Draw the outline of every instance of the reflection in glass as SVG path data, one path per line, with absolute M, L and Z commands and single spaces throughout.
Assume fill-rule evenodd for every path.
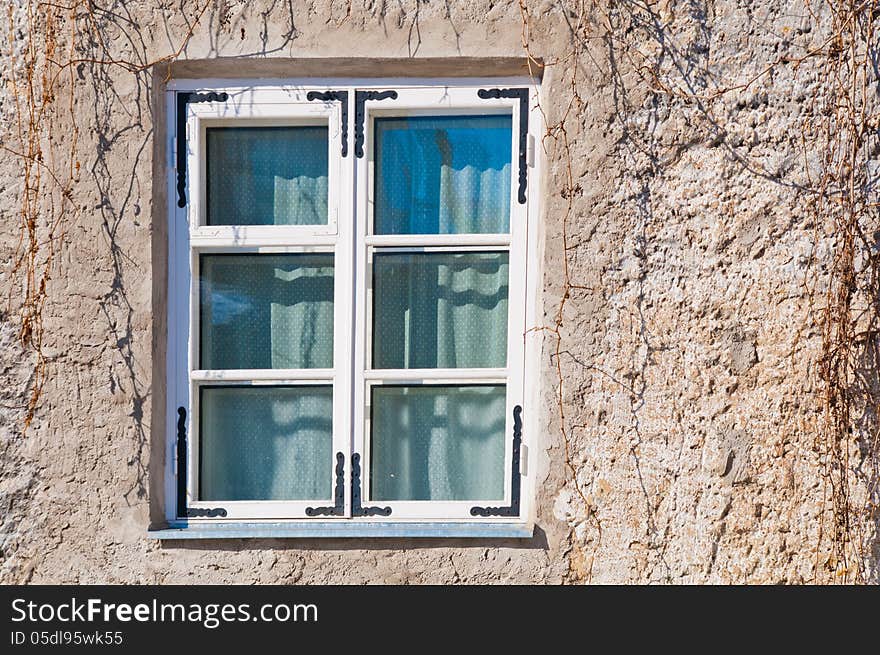
M 332 464 L 332 387 L 328 386 L 210 386 L 200 388 L 200 415 L 199 446 L 200 460 L 199 499 L 208 501 L 257 500 L 300 500 L 327 499 L 331 498 Z
M 505 386 L 474 385 L 467 386 L 377 386 L 372 388 L 370 495 L 371 501 L 410 500 L 501 500 L 504 496 L 505 406 Z
M 267 127 L 219 127 L 206 129 L 207 197 L 207 225 L 323 225 L 328 223 L 328 128 L 323 126 Z
M 281 254 L 277 255 L 245 254 L 200 255 L 200 369 L 332 368 L 333 364 L 334 271 L 332 254 Z
M 377 253 L 374 260 L 373 293 L 373 368 L 471 368 L 505 367 L 507 356 L 509 255 L 505 252 L 470 252 L 466 253 L 421 253 L 417 254 Z
M 418 116 L 375 119 L 375 234 L 434 234 L 507 233 L 509 229 L 511 182 L 511 115 L 483 115 L 479 116 Z

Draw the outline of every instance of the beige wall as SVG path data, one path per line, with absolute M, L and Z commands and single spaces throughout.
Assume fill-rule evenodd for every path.
M 816 562 L 827 559 L 827 543 L 817 552 L 824 488 L 814 444 L 819 413 L 814 366 L 820 336 L 809 318 L 807 289 L 809 262 L 827 256 L 828 237 L 810 221 L 797 188 L 807 174 L 797 129 L 811 119 L 803 97 L 819 89 L 819 75 L 789 67 L 771 80 L 702 103 L 649 93 L 627 60 L 616 61 L 600 39 L 580 58 L 576 86 L 584 102 L 569 119 L 570 159 L 553 139 L 545 142 L 543 281 L 545 325 L 554 325 L 563 287 L 563 255 L 567 252 L 573 285 L 563 311 L 561 370 L 567 448 L 560 429 L 556 340 L 547 333 L 540 371 L 544 402 L 539 409 L 537 527 L 534 540 L 244 540 L 158 543 L 145 538 L 150 519 L 161 517 L 161 480 L 155 472 L 162 453 L 165 210 L 161 94 L 166 77 L 308 74 L 298 58 L 346 57 L 355 77 L 363 58 L 394 58 L 387 69 L 422 74 L 436 64 L 409 58 L 523 58 L 521 14 L 516 2 L 356 3 L 347 20 L 341 3 L 225 0 L 210 4 L 177 63 L 134 72 L 85 62 L 77 71 L 75 117 L 79 128 L 81 176 L 72 199 L 77 212 L 55 269 L 44 314 L 50 372 L 39 411 L 27 435 L 20 434 L 25 388 L 33 363 L 15 340 L 14 314 L 0 314 L 0 435 L 3 449 L 0 488 L 0 580 L 7 582 L 413 582 L 799 582 L 813 580 Z M 715 78 L 730 86 L 743 85 L 779 58 L 779 51 L 808 42 L 802 3 L 721 1 L 658 4 L 667 52 L 647 37 L 641 54 L 700 92 Z M 189 30 L 195 10 L 183 15 L 152 2 L 126 2 L 123 16 L 105 25 L 106 44 L 116 57 L 147 62 L 173 52 Z M 18 231 L 19 163 L 6 153 L 0 157 L 0 272 L 9 286 Z M 568 53 L 570 18 L 549 1 L 535 4 L 531 51 L 549 63 Z M 541 93 L 550 125 L 559 120 L 571 100 L 569 64 L 547 66 Z M 458 70 L 479 75 L 510 74 L 509 62 L 466 60 Z M 6 88 L 0 108 L 8 130 L 15 110 Z

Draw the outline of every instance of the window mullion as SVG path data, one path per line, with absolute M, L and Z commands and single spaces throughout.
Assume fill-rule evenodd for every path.
M 341 493 L 343 510 L 340 517 L 351 518 L 351 488 L 350 483 L 356 430 L 353 421 L 353 408 L 357 405 L 355 359 L 356 345 L 352 338 L 352 325 L 356 323 L 357 266 L 356 256 L 357 210 L 355 196 L 356 162 L 351 145 L 353 130 L 353 89 L 343 89 L 344 93 L 338 93 L 338 121 L 339 139 L 344 140 L 343 147 L 335 149 L 340 181 L 337 202 L 337 239 L 335 247 L 335 261 L 337 266 L 334 331 L 334 367 L 335 371 L 334 392 L 334 426 L 333 433 L 334 473 L 333 486 L 337 512 Z
M 366 379 L 373 383 L 390 383 L 399 382 L 418 383 L 423 381 L 427 383 L 455 383 L 459 384 L 480 383 L 491 381 L 502 382 L 507 380 L 508 374 L 508 368 L 442 368 L 420 369 L 413 368 L 399 369 L 382 369 L 370 368 L 365 373 Z
M 195 381 L 212 382 L 240 381 L 244 382 L 249 381 L 257 383 L 269 383 L 282 381 L 295 382 L 304 382 L 329 383 L 335 376 L 335 369 L 310 368 L 308 369 L 198 369 L 190 372 L 190 379 Z
M 368 411 L 365 375 L 368 357 L 367 348 L 367 282 L 369 278 L 366 240 L 368 232 L 370 191 L 369 187 L 370 169 L 372 165 L 372 130 L 368 116 L 358 115 L 358 109 L 367 114 L 367 109 L 357 103 L 357 91 L 353 89 L 349 96 L 355 99 L 354 111 L 350 112 L 355 122 L 351 134 L 357 132 L 366 143 L 365 149 L 350 149 L 354 154 L 351 168 L 354 180 L 354 193 L 349 195 L 355 199 L 351 250 L 353 259 L 353 303 L 354 307 L 353 336 L 353 350 L 351 363 L 353 396 L 351 405 L 352 437 L 350 455 L 350 463 L 359 458 L 356 477 L 354 468 L 349 467 L 349 501 L 347 508 L 351 517 L 355 505 L 359 505 L 364 491 L 363 478 L 364 455 L 367 451 L 366 416 Z M 356 484 L 359 486 L 357 495 L 352 493 Z
M 511 239 L 510 234 L 450 234 L 422 235 L 370 235 L 366 237 L 367 245 L 379 248 L 437 248 L 450 249 L 459 247 L 464 248 L 483 248 L 495 250 L 509 247 Z

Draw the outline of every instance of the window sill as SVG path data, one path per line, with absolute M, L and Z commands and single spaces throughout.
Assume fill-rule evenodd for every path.
M 283 522 L 218 522 L 174 525 L 170 527 L 148 530 L 147 538 L 163 540 L 198 539 L 296 538 L 502 538 L 527 539 L 533 536 L 533 525 L 522 523 L 480 523 L 470 522 L 450 523 L 430 522 L 410 523 L 406 522 L 312 521 L 287 521 Z

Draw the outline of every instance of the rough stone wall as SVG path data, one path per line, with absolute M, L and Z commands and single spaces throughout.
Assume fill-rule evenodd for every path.
M 614 61 L 600 40 L 581 58 L 578 90 L 587 101 L 576 115 L 570 159 L 553 139 L 547 141 L 543 215 L 545 324 L 553 325 L 563 288 L 563 256 L 567 251 L 573 284 L 561 327 L 562 392 L 571 463 L 577 471 L 577 491 L 569 476 L 560 422 L 554 336 L 544 333 L 537 537 L 530 541 L 235 541 L 161 544 L 145 539 L 150 512 L 149 458 L 154 394 L 161 393 L 153 369 L 153 285 L 152 239 L 163 237 L 164 207 L 153 207 L 153 80 L 150 69 L 134 73 L 84 62 L 76 71 L 82 174 L 73 199 L 80 211 L 55 270 L 44 315 L 50 373 L 36 421 L 23 437 L 20 426 L 32 361 L 17 347 L 11 314 L 3 314 L 0 335 L 0 472 L 0 580 L 5 582 L 292 583 L 804 582 L 814 579 L 824 489 L 812 446 L 819 417 L 813 365 L 820 340 L 808 312 L 807 280 L 821 288 L 822 274 L 808 274 L 809 261 L 823 261 L 828 238 L 810 222 L 796 187 L 807 173 L 798 138 L 819 80 L 807 70 L 726 94 L 708 107 L 679 98 L 659 99 L 640 85 L 631 61 Z M 202 17 L 180 57 L 388 57 L 523 56 L 520 3 L 506 1 L 354 3 L 347 19 L 345 3 L 217 0 Z M 698 92 L 723 79 L 731 87 L 748 82 L 786 51 L 810 40 L 802 1 L 693 0 L 655 5 L 665 50 L 651 37 L 642 41 L 643 54 Z M 126 1 L 104 30 L 106 48 L 117 57 L 146 63 L 173 52 L 188 32 L 200 5 Z M 550 63 L 569 52 L 572 15 L 553 0 L 531 4 L 530 51 Z M 5 152 L 0 159 L 0 269 L 4 289 L 10 287 L 17 234 L 18 161 Z M 546 67 L 543 83 L 543 106 L 551 124 L 561 117 L 570 97 L 565 64 Z M 6 89 L 0 107 L 6 126 L 14 111 Z

